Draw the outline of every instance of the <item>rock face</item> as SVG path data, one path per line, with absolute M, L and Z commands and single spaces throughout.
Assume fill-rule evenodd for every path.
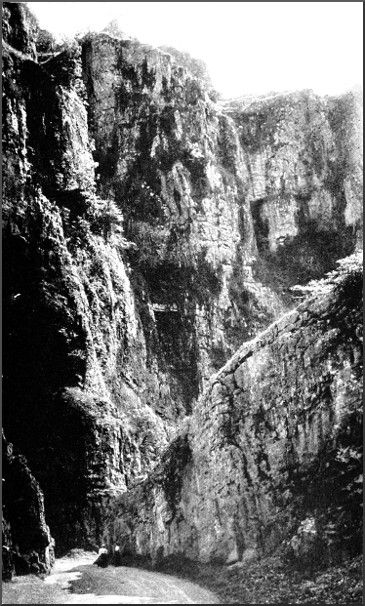
M 2 576 L 7 580 L 11 579 L 14 572 L 18 574 L 36 573 L 36 574 L 49 572 L 54 560 L 53 545 L 48 526 L 45 521 L 44 504 L 43 495 L 38 484 L 31 473 L 24 457 L 14 450 L 13 444 L 7 442 L 3 435 L 3 450 L 2 461 L 3 465 L 2 532 Z
M 321 276 L 335 267 L 337 259 L 357 250 L 361 216 L 360 100 L 352 93 L 338 99 L 321 99 L 308 92 L 252 100 L 218 103 L 202 64 L 172 49 L 154 49 L 111 30 L 59 48 L 39 27 L 24 4 L 4 3 L 4 58 L 3 149 L 4 343 L 4 428 L 8 439 L 20 448 L 44 494 L 46 517 L 59 553 L 76 546 L 96 546 L 104 532 L 103 519 L 110 500 L 146 477 L 163 457 L 177 483 L 170 501 L 181 491 L 179 470 L 190 459 L 188 444 L 181 436 L 164 452 L 195 405 L 211 378 L 243 344 L 296 304 L 292 286 Z M 198 556 L 214 552 L 211 535 L 206 535 L 207 546 Z
M 288 288 L 321 277 L 334 266 L 336 260 L 353 252 L 361 235 L 361 102 L 353 93 L 338 99 L 322 99 L 309 92 L 265 98 L 255 102 L 241 101 L 217 104 L 204 76 L 179 54 L 171 55 L 130 40 L 122 40 L 106 34 L 92 37 L 83 44 L 83 64 L 89 104 L 89 125 L 95 140 L 98 179 L 104 196 L 112 197 L 123 210 L 127 238 L 136 244 L 135 252 L 130 258 L 133 280 L 142 290 L 142 298 L 160 306 L 156 322 L 166 328 L 173 322 L 168 310 L 175 309 L 176 332 L 178 316 L 185 339 L 177 337 L 182 346 L 169 360 L 196 389 L 190 395 L 190 402 L 213 371 L 217 370 L 239 346 L 294 303 Z M 178 383 L 173 400 L 190 391 L 177 372 Z M 145 324 L 150 314 L 144 304 Z M 184 364 L 184 355 L 188 350 L 191 354 Z M 134 283 L 135 296 L 141 297 Z
M 110 514 L 110 524 L 107 533 L 110 543 L 117 543 L 138 554 L 151 556 L 156 561 L 171 554 L 182 554 L 194 560 L 215 560 L 228 564 L 270 552 L 286 540 L 292 557 L 323 560 L 338 557 L 340 552 L 353 553 L 361 548 L 361 460 L 362 294 L 362 267 L 356 257 L 348 260 L 341 269 L 319 284 L 314 295 L 272 325 L 255 339 L 244 344 L 235 355 L 210 381 L 208 388 L 199 400 L 189 423 L 188 430 L 173 443 L 159 467 L 143 485 L 118 500 Z
M 355 240 L 361 245 L 360 214 L 362 195 L 362 179 L 360 175 L 362 152 L 361 134 L 359 130 L 361 101 L 356 95 L 348 94 L 339 99 L 319 98 L 309 92 L 274 96 L 261 100 L 226 103 L 225 109 L 237 124 L 239 138 L 244 151 L 248 180 L 246 202 L 251 208 L 259 254 L 257 272 L 268 280 L 268 273 L 272 273 L 277 284 L 270 283 L 274 289 L 292 286 L 293 282 L 304 283 L 310 279 L 321 277 L 332 266 L 334 257 L 341 258 L 353 250 Z
M 120 229 L 121 215 L 111 202 L 100 199 L 95 192 L 94 171 L 80 71 L 79 50 L 77 46 L 53 57 L 40 65 L 20 46 L 16 49 L 9 45 L 4 48 L 4 206 L 4 255 L 7 260 L 4 270 L 4 347 L 7 353 L 4 369 L 4 426 L 9 440 L 19 445 L 44 492 L 47 517 L 59 551 L 78 545 L 95 545 L 98 538 L 98 513 L 101 501 L 113 490 L 125 490 L 134 478 L 152 467 L 167 441 L 175 411 L 166 410 L 166 414 L 157 415 L 149 398 L 144 371 L 147 352 L 123 255 L 126 244 Z M 30 18 L 25 7 L 11 4 L 7 7 L 6 40 L 14 41 L 14 13 L 20 12 L 25 23 Z

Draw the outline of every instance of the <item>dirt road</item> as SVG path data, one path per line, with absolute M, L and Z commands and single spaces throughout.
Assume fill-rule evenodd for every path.
M 162 604 L 216 604 L 220 603 L 217 596 L 195 584 L 173 576 L 129 567 L 110 567 L 103 569 L 92 564 L 97 556 L 93 553 L 85 553 L 76 557 L 67 557 L 57 560 L 51 574 L 44 581 L 34 576 L 20 577 L 15 577 L 13 581 L 3 584 L 2 604 Z

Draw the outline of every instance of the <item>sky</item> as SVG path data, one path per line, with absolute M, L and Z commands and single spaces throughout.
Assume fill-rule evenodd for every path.
M 319 94 L 335 95 L 356 87 L 362 87 L 363 26 L 362 2 L 27 2 L 28 6 L 37 17 L 41 26 L 56 35 L 69 37 L 79 32 L 102 30 L 112 19 L 117 19 L 122 31 L 141 41 L 155 46 L 168 45 L 187 52 L 206 63 L 213 85 L 224 98 L 305 89 L 312 89 Z

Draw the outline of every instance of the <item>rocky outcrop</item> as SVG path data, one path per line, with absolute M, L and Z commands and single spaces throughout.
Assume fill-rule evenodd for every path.
M 314 294 L 251 341 L 243 345 L 229 362 L 211 379 L 208 387 L 198 402 L 185 433 L 172 444 L 161 465 L 141 487 L 120 498 L 112 510 L 106 535 L 111 543 L 115 542 L 140 555 L 150 556 L 155 561 L 172 554 L 182 554 L 194 560 L 228 563 L 249 559 L 270 552 L 286 540 L 291 556 L 315 564 L 316 559 L 323 561 L 361 550 L 361 460 L 362 294 L 362 268 L 359 258 L 351 257 L 338 270 L 314 287 Z
M 42 573 L 48 573 L 54 561 L 53 544 L 45 518 L 43 495 L 38 484 L 31 473 L 24 457 L 15 450 L 12 444 L 7 442 L 3 435 L 3 453 L 2 457 L 3 469 L 2 516 L 2 575 L 5 580 L 10 580 L 13 574 Z
M 3 163 L 4 329 L 4 425 L 8 439 L 20 448 L 44 494 L 46 517 L 59 552 L 76 546 L 95 547 L 103 534 L 103 516 L 113 498 L 147 477 L 163 456 L 172 478 L 171 504 L 183 490 L 177 470 L 190 464 L 190 438 L 173 441 L 211 377 L 245 342 L 294 305 L 296 294 L 289 289 L 333 268 L 337 259 L 356 250 L 360 210 L 359 104 L 355 96 L 322 100 L 307 92 L 253 102 L 218 103 L 202 65 L 184 54 L 149 47 L 112 30 L 60 47 L 38 28 L 25 4 L 5 3 L 3 25 L 4 46 Z

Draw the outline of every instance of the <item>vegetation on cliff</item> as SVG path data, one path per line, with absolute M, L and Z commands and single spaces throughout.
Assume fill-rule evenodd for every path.
M 220 562 L 221 569 L 202 567 L 199 573 L 241 585 L 241 569 L 224 566 L 265 556 L 261 571 L 274 566 L 275 599 L 306 599 L 304 584 L 287 587 L 288 561 L 267 559 L 283 540 L 287 558 L 304 570 L 310 560 L 318 577 L 318 600 L 324 573 L 314 567 L 329 564 L 330 585 L 341 573 L 341 559 L 358 554 L 360 531 L 360 386 L 361 352 L 360 331 L 361 271 L 358 257 L 352 256 L 323 281 L 324 273 L 334 269 L 339 258 L 358 250 L 361 218 L 358 101 L 352 93 L 340 99 L 321 99 L 309 91 L 253 101 L 216 102 L 202 65 L 177 51 L 154 49 L 113 31 L 93 34 L 59 46 L 39 28 L 24 4 L 4 3 L 4 183 L 3 187 L 4 307 L 4 426 L 7 437 L 23 453 L 5 461 L 15 483 L 6 506 L 9 512 L 19 490 L 30 504 L 15 518 L 7 513 L 3 529 L 6 547 L 15 552 L 22 523 L 30 527 L 21 550 L 29 567 L 31 547 L 45 568 L 45 550 L 52 544 L 44 524 L 49 523 L 58 555 L 76 546 L 95 548 L 102 540 L 123 545 L 130 555 L 150 558 L 155 564 L 181 552 L 192 560 Z M 260 563 L 248 565 L 245 600 L 262 599 Z M 357 597 L 353 580 L 343 585 Z

